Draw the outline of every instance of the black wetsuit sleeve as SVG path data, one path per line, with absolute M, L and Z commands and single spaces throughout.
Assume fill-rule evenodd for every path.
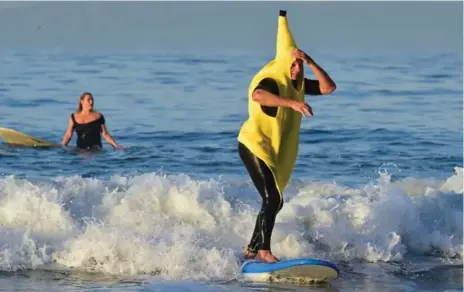
M 321 95 L 320 85 L 318 80 L 314 80 L 306 78 L 304 79 L 305 85 L 305 94 L 308 95 Z
M 277 83 L 274 79 L 270 78 L 263 78 L 265 79 L 261 80 L 254 90 L 259 89 L 264 90 L 276 95 L 280 95 L 280 93 L 279 88 Z M 261 109 L 262 109 L 264 113 L 272 117 L 276 117 L 278 109 L 278 107 L 273 107 L 261 105 Z

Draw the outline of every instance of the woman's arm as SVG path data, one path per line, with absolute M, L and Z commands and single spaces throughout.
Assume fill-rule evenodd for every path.
M 117 144 L 111 136 L 108 131 L 105 125 L 106 124 L 102 124 L 101 126 L 102 130 L 102 135 L 108 143 L 112 145 L 115 149 L 122 149 L 122 147 Z
M 70 117 L 68 122 L 68 126 L 66 131 L 63 137 L 61 144 L 65 146 L 67 145 L 72 137 L 73 133 L 73 125 L 74 123 L 71 117 Z

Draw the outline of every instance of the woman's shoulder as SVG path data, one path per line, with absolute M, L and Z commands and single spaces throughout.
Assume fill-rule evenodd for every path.
M 105 118 L 103 114 L 103 113 L 95 111 L 96 112 L 94 112 L 96 116 L 96 120 L 100 120 L 104 123 L 105 122 Z
M 100 112 L 95 111 L 91 114 L 94 118 L 93 117 L 93 121 L 102 121 L 103 123 L 105 122 L 105 118 L 104 115 Z M 79 117 L 81 113 L 77 111 L 75 111 L 70 114 L 70 118 L 74 121 L 76 121 L 76 117 Z
M 94 115 L 99 118 L 103 116 L 103 114 L 101 112 L 97 111 L 93 111 Z

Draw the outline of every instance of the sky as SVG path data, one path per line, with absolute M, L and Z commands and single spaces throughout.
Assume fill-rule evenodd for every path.
M 361 1 L 357 2 L 346 1 L 252 2 L 224 2 L 220 1 L 200 2 L 180 2 L 176 1 L 162 2 L 0 2 L 0 49 L 30 49 L 43 48 L 73 50 L 183 50 L 187 49 L 204 50 L 259 50 L 274 49 L 278 10 L 287 9 L 290 27 L 298 45 L 303 48 L 343 50 L 409 49 L 416 50 L 429 49 L 439 51 L 453 51 L 462 53 L 463 37 L 463 2 L 426 1 L 398 2 Z

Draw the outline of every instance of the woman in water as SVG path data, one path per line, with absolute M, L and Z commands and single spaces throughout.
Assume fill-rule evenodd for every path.
M 72 113 L 69 119 L 68 127 L 65 133 L 61 144 L 65 146 L 67 145 L 72 137 L 74 130 L 77 134 L 77 145 L 78 149 L 95 150 L 102 148 L 101 136 L 103 136 L 107 142 L 117 149 L 123 149 L 113 139 L 106 128 L 104 116 L 100 113 L 93 110 L 94 99 L 91 93 L 85 92 L 80 97 L 78 107 L 76 112 Z

